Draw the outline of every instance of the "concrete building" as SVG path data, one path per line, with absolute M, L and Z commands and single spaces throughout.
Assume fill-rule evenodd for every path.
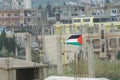
M 116 52 L 113 51 L 110 51 L 114 53 L 110 53 L 109 49 L 107 48 L 108 46 L 110 46 L 112 42 L 109 42 L 109 41 L 111 41 L 111 40 L 109 40 L 110 38 L 108 37 L 113 34 L 116 35 L 116 38 L 118 37 L 117 35 L 119 34 L 117 32 L 119 32 L 119 25 L 120 25 L 119 23 L 119 17 L 107 17 L 107 16 L 103 16 L 103 17 L 101 17 L 99 16 L 98 18 L 97 17 L 81 17 L 81 18 L 73 18 L 73 20 L 71 24 L 70 23 L 69 24 L 59 24 L 59 26 L 58 25 L 56 25 L 56 31 L 58 35 L 60 35 L 60 33 L 64 35 L 69 35 L 69 34 L 81 34 L 82 32 L 84 32 L 84 34 L 87 34 L 86 37 L 87 38 L 87 35 L 89 36 L 88 34 L 91 34 L 91 36 L 93 36 L 93 37 L 90 38 L 93 38 L 93 39 L 96 38 L 93 35 L 96 35 L 97 36 L 97 39 L 95 40 L 96 43 L 95 43 L 97 47 L 99 47 L 99 51 L 98 51 L 99 56 L 102 56 L 101 58 L 103 57 L 105 59 L 105 58 L 108 58 L 108 56 L 106 56 L 106 54 L 109 54 L 109 57 L 111 55 L 111 59 L 115 59 L 118 50 L 116 50 Z M 105 30 L 103 31 L 105 33 L 105 35 L 107 35 L 107 36 L 105 36 L 105 39 L 104 40 L 101 40 L 99 41 L 99 40 L 101 36 L 101 31 L 100 30 Z M 101 51 L 102 48 L 104 50 L 104 54 L 101 54 L 102 52 Z M 101 47 L 101 45 L 105 47 L 100 48 Z M 85 28 L 85 31 L 82 30 Z M 99 43 L 101 44 L 98 46 Z M 116 44 L 119 44 L 119 43 L 116 43 Z M 93 34 L 91 34 L 92 32 Z M 106 43 L 105 45 L 104 43 Z M 104 44 L 104 45 L 102 45 L 102 44 Z M 104 43 L 101 43 L 104 42 Z M 98 33 L 96 34 L 96 33 Z M 98 37 L 98 36 L 100 36 Z M 112 45 L 114 45 L 112 44 Z M 114 18 L 114 19 L 113 18 Z M 113 32 L 113 33 L 112 32 Z M 102 34 L 103 34 L 103 33 Z M 111 33 L 112 33 L 112 34 Z M 112 36 L 111 36 L 112 37 Z M 115 37 L 115 36 L 114 37 Z M 88 38 L 89 39 L 89 38 Z M 107 38 L 107 39 L 106 39 Z M 98 39 L 98 40 L 97 39 Z M 94 41 L 93 42 L 94 42 Z M 99 41 L 99 42 L 98 41 Z M 107 41 L 107 42 L 106 42 Z M 109 42 L 109 43 L 108 43 Z M 106 46 L 107 46 L 107 47 Z M 118 48 L 117 48 L 118 49 Z M 106 50 L 106 51 L 105 51 Z M 110 53 L 110 54 L 109 53 Z
M 0 58 L 0 65 L 1 63 L 0 68 L 0 79 L 3 80 L 43 80 L 48 77 L 48 67 L 47 65 L 38 63 L 30 62 L 18 59 L 7 57 L 9 58 Z
M 42 35 L 44 32 L 44 34 L 48 34 L 49 32 L 48 31 L 49 27 L 47 19 L 47 11 L 42 9 L 38 10 L 39 9 L 27 9 L 25 10 L 24 11 L 24 24 L 26 28 L 27 26 L 28 30 L 29 30 L 35 35 L 36 33 L 36 35 L 41 34 L 42 31 Z
M 48 4 L 47 8 L 49 16 L 48 14 L 48 20 L 53 22 L 54 24 L 54 21 L 58 21 L 57 22 L 65 24 L 70 23 L 72 18 L 76 18 L 84 16 L 95 16 L 93 17 L 104 16 L 119 17 L 119 12 L 120 14 L 119 9 L 119 7 L 120 5 L 116 3 L 111 1 L 112 0 L 90 0 L 92 1 L 91 4 L 88 0 L 88 2 L 82 2 L 81 4 L 75 3 L 76 4 L 72 3 L 67 3 L 61 6 L 58 5 L 52 6 Z
M 18 46 L 25 49 L 25 50 L 22 54 L 24 55 L 19 55 L 21 54 L 18 49 L 18 47 L 15 49 L 17 49 L 16 52 L 16 56 L 17 58 L 21 58 L 27 60 L 28 61 L 32 61 L 32 52 L 31 54 L 32 51 L 31 50 L 32 38 L 30 34 L 26 32 L 27 33 L 16 33 L 14 34 L 16 39 L 16 42 Z
M 2 0 L 0 1 L 1 3 L 1 8 L 0 9 L 32 9 L 32 7 L 31 0 Z
M 93 29 L 93 33 L 88 33 L 86 36 L 86 41 L 89 40 L 90 40 L 91 43 L 93 43 L 93 49 L 95 50 L 93 50 L 95 54 L 97 54 L 99 58 L 103 59 L 112 60 L 116 60 L 117 58 L 116 59 L 119 49 L 120 51 L 119 42 L 120 44 L 119 39 L 119 29 L 115 30 L 115 29 L 111 27 L 111 30 L 107 31 L 107 28 L 103 25 L 97 27 L 99 27 L 99 29 L 94 31 Z
M 12 9 L 20 9 L 24 8 L 23 1 L 24 0 L 19 1 L 21 0 L 12 0 L 11 2 L 12 6 L 11 4 Z
M 44 34 L 48 34 L 50 33 L 49 30 L 50 29 L 48 24 L 47 17 L 47 12 L 46 10 L 42 10 L 41 8 L 41 10 L 35 9 L 12 9 L 8 10 L 9 9 L 5 10 L 0 10 L 0 26 L 6 26 L 8 28 L 16 30 L 14 31 L 24 30 L 29 31 L 34 34 L 41 34 L 41 32 L 42 30 Z
M 90 25 L 88 26 L 92 28 L 93 26 L 99 26 L 104 25 L 109 31 L 111 29 L 111 25 L 113 25 L 115 30 L 119 29 L 119 24 L 120 26 L 119 21 L 120 23 L 119 17 L 115 17 L 105 16 L 100 16 L 98 17 L 86 17 L 74 18 L 72 19 L 72 23 L 63 24 L 57 23 L 54 25 L 56 30 L 56 33 L 59 34 L 60 34 L 61 28 L 62 30 L 62 34 L 67 34 L 76 33 L 80 33 L 81 29 L 84 25 Z M 88 29 L 89 31 L 91 30 L 89 29 Z M 99 27 L 95 27 L 97 28 Z
M 16 41 L 17 45 L 16 48 L 15 52 L 16 51 L 14 55 L 13 54 L 14 58 L 8 57 L 4 57 L 0 58 L 0 79 L 5 80 L 44 80 L 48 75 L 48 66 L 47 64 L 43 64 L 39 59 L 39 61 L 37 60 L 38 56 L 41 56 L 36 54 L 39 53 L 39 50 L 34 50 L 34 53 L 31 45 L 32 43 L 32 36 L 28 33 L 14 33 L 14 34 Z M 23 49 L 26 51 L 22 52 L 22 56 L 19 52 L 19 48 L 25 48 Z M 20 47 L 18 48 L 18 45 Z
M 120 45 L 119 47 L 120 42 L 119 37 L 120 37 L 119 33 L 119 29 L 115 29 L 115 26 L 111 25 L 111 28 L 109 29 L 103 24 L 104 25 L 100 24 L 102 25 L 94 25 L 91 30 L 90 27 L 91 26 L 85 25 L 83 26 L 79 29 L 80 33 L 71 33 L 74 34 L 78 34 L 82 33 L 84 38 L 83 39 L 82 52 L 83 50 L 83 58 L 86 59 L 87 59 L 87 53 L 88 55 L 90 51 L 89 51 L 88 42 L 89 40 L 92 44 L 93 42 L 93 48 L 94 54 L 96 54 L 98 58 L 106 60 L 114 60 L 118 59 L 116 57 L 118 53 L 119 49 L 120 51 Z M 58 56 L 57 58 L 59 51 L 59 46 L 58 42 L 60 37 L 60 34 L 56 35 L 48 35 L 44 36 L 44 40 L 46 56 L 47 57 L 46 60 L 49 61 L 49 64 L 54 65 L 56 65 L 58 61 L 57 62 L 58 58 Z M 71 34 L 70 33 L 68 34 L 64 34 L 64 32 L 61 36 L 62 50 L 62 56 L 63 64 L 69 64 L 70 61 L 74 60 L 74 56 L 76 53 L 77 55 L 79 51 L 79 47 L 77 46 L 70 45 L 66 45 L 65 42 Z
M 57 22 L 62 23 L 67 23 L 71 22 L 71 19 L 77 17 L 84 16 L 88 13 L 86 13 L 86 9 L 88 5 L 89 4 L 76 3 L 68 2 L 70 3 L 66 3 L 62 5 L 57 5 L 51 6 L 53 5 L 48 4 L 46 8 L 47 8 L 48 14 L 48 20 L 49 22 L 53 22 L 53 23 L 57 21 Z
M 59 47 L 59 36 L 57 35 L 44 35 L 43 38 L 44 38 L 43 43 L 45 48 L 43 54 L 44 52 L 45 59 L 48 64 L 53 65 L 55 66 L 58 62 Z M 74 53 L 76 53 L 77 55 L 78 49 L 79 47 L 64 44 L 64 43 L 70 35 L 63 35 L 61 40 L 62 44 L 62 56 L 63 60 L 62 63 L 65 64 L 69 63 L 70 60 L 71 62 L 74 58 Z M 39 35 L 39 40 L 41 38 Z M 69 58 L 69 59 L 66 58 L 70 57 Z
M 98 5 L 97 6 L 95 5 L 96 6 L 91 6 L 88 11 L 89 15 L 96 16 L 107 15 L 112 17 L 113 16 L 119 16 L 120 11 L 119 13 L 119 7 L 120 5 L 114 2 L 104 2 L 102 6 Z M 118 1 L 118 3 L 119 3 L 119 2 Z M 99 4 L 100 4 L 100 3 L 99 2 Z
M 24 21 L 24 15 L 23 10 L 19 10 L 18 8 L 18 10 L 14 9 L 10 10 L 0 10 L 0 24 L 1 26 L 5 26 L 12 29 L 13 28 L 21 26 L 19 25 L 22 24 Z

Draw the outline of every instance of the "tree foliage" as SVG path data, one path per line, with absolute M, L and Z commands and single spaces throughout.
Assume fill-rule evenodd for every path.
M 0 49 L 1 51 L 4 47 L 8 52 L 9 53 L 15 53 L 15 49 L 16 45 L 15 37 L 7 37 L 5 31 L 3 31 L 0 36 Z
M 117 59 L 120 60 L 120 51 L 118 51 L 117 55 Z

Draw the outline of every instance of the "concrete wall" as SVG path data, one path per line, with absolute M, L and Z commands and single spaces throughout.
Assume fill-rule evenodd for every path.
M 17 59 L 11 58 L 0 58 L 0 80 L 27 80 L 25 79 L 32 80 L 33 79 L 35 74 L 34 75 L 35 71 L 35 63 L 26 61 L 24 60 Z M 36 79 L 44 80 L 42 79 L 48 77 L 48 69 L 47 65 L 41 64 L 36 63 L 37 72 L 36 72 L 38 76 L 41 76 Z M 31 77 L 28 77 L 29 76 Z M 23 78 L 20 78 L 21 77 Z
M 83 57 L 86 59 L 87 58 L 87 54 L 85 53 L 89 53 L 89 52 L 86 40 L 90 39 L 91 42 L 95 41 L 94 44 L 95 42 L 94 47 L 94 52 L 97 53 L 95 52 L 99 53 L 99 57 L 101 58 L 105 58 L 107 57 L 106 54 L 109 53 L 111 54 L 111 59 L 114 60 L 115 60 L 117 52 L 118 51 L 120 50 L 120 37 L 119 32 L 115 32 L 111 34 L 112 33 L 109 33 L 104 34 L 105 36 L 105 38 L 103 39 L 101 39 L 101 33 L 96 34 L 92 35 L 93 34 L 89 35 L 91 34 L 87 35 L 87 34 L 84 35 L 83 33 L 83 40 L 82 51 L 84 51 L 84 53 Z M 45 50 L 47 58 L 46 57 L 47 61 L 49 61 L 50 64 L 56 65 L 58 61 L 59 47 L 58 42 L 59 44 L 59 36 L 55 35 L 45 35 L 44 38 Z M 61 38 L 62 44 L 62 53 L 65 53 L 62 56 L 63 64 L 67 64 L 68 63 L 72 60 L 74 59 L 74 54 L 77 54 L 79 51 L 79 46 L 68 45 L 64 44 L 64 43 L 70 35 L 65 35 L 63 36 L 62 34 L 62 40 Z M 103 54 L 102 50 L 102 44 L 106 44 L 104 46 L 104 50 L 105 50 Z M 111 41 L 110 43 L 110 39 L 115 39 L 118 41 Z M 106 46 L 108 43 L 108 50 L 107 52 L 107 48 Z M 99 40 L 99 43 L 96 43 L 98 42 L 94 40 Z M 97 45 L 100 47 L 96 47 L 95 49 L 95 45 Z M 116 43 L 117 47 L 114 47 Z M 108 40 L 108 42 L 105 41 Z M 109 46 L 112 45 L 112 47 Z
M 45 54 L 46 58 L 46 59 L 50 64 L 55 65 L 57 64 L 58 60 L 59 48 L 59 44 L 57 43 L 59 43 L 58 39 L 59 41 L 59 36 L 55 35 L 46 35 L 45 37 L 44 35 L 44 40 L 45 48 L 46 56 Z M 63 64 L 67 64 L 68 63 L 72 60 L 74 59 L 74 54 L 78 53 L 78 49 L 79 47 L 78 46 L 68 45 L 64 44 L 67 39 L 70 35 L 66 35 L 68 36 L 62 36 L 61 43 L 62 41 L 62 53 L 64 53 L 62 56 Z
M 0 80 L 8 80 L 8 71 L 4 69 L 0 69 Z
M 16 70 L 14 69 L 10 69 L 8 73 L 8 77 L 9 79 L 7 80 L 16 80 Z

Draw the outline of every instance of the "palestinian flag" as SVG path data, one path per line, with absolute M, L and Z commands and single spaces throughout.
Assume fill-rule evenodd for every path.
M 76 46 L 82 45 L 82 35 L 74 35 L 70 36 L 66 42 L 67 44 L 78 45 Z

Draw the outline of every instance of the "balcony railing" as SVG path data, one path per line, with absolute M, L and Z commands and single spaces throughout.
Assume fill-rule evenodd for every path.
M 12 19 L 19 19 L 21 17 L 19 16 L 0 16 L 0 19 L 9 19 L 7 20 Z

